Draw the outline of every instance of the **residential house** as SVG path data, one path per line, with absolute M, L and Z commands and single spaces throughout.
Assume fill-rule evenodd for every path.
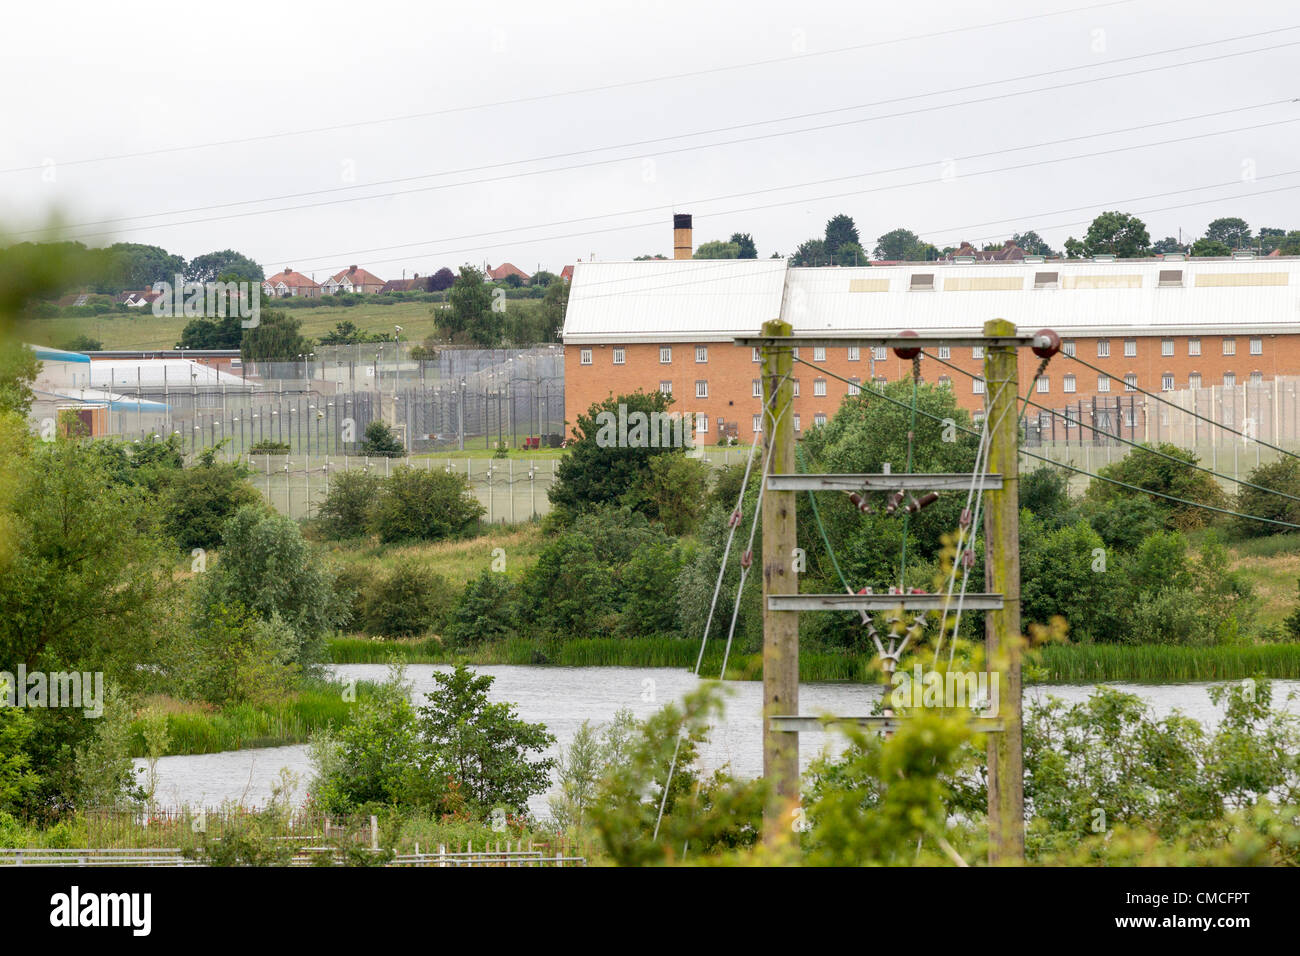
M 318 298 L 321 294 L 321 286 L 313 280 L 287 266 L 284 270 L 264 280 L 263 285 L 263 294 L 272 297 L 279 297 L 298 296 L 306 298 Z
M 345 270 L 339 272 L 331 277 L 321 286 L 323 294 L 351 293 L 370 294 L 378 293 L 384 289 L 385 283 L 368 271 L 352 264 Z

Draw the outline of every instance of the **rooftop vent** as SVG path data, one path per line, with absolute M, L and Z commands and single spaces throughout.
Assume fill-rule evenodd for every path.
M 1253 260 L 1257 257 L 1254 252 L 1250 250 L 1238 250 L 1233 252 L 1232 257 L 1235 260 Z
M 975 256 L 971 255 L 955 255 L 953 258 L 953 262 L 959 264 L 973 264 L 976 260 Z
M 1029 264 L 1037 264 L 1045 262 L 1045 256 L 1038 254 L 1028 254 L 1023 257 L 1023 262 Z
M 1173 253 L 1165 253 L 1162 259 L 1167 262 L 1180 262 L 1185 261 L 1186 257 L 1184 253 L 1180 252 Z
M 1108 253 L 1101 253 L 1093 256 L 1093 261 L 1098 262 L 1115 262 L 1115 255 Z

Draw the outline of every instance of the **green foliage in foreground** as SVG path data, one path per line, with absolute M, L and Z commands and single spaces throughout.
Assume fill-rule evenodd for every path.
M 542 753 L 555 739 L 542 724 L 530 724 L 518 718 L 511 704 L 488 702 L 487 692 L 495 678 L 476 675 L 462 664 L 449 673 L 434 672 L 435 689 L 427 695 L 428 705 L 417 708 L 410 703 L 410 690 L 401 667 L 394 668 L 389 678 L 370 700 L 360 704 L 353 722 L 337 732 L 323 732 L 312 740 L 311 755 L 317 773 L 311 787 L 316 804 L 329 813 L 355 812 L 374 807 L 408 806 L 436 813 L 471 813 L 480 818 L 499 809 L 515 815 L 526 815 L 528 796 L 546 790 L 554 759 L 530 756 Z

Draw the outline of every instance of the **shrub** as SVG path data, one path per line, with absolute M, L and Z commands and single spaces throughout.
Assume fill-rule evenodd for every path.
M 218 463 L 210 453 L 204 455 L 195 466 L 174 473 L 170 476 L 162 503 L 163 530 L 183 549 L 201 548 L 212 549 L 220 543 L 223 525 L 244 506 L 260 507 L 263 499 L 260 493 L 247 481 L 248 469 L 240 463 Z
M 300 665 L 310 665 L 320 661 L 322 636 L 342 623 L 347 611 L 334 592 L 334 573 L 322 565 L 293 520 L 280 514 L 267 514 L 259 508 L 245 506 L 227 521 L 222 533 L 222 547 L 216 567 L 199 577 L 201 603 L 210 608 L 242 606 L 266 621 L 276 616 L 294 630 L 298 641 L 291 658 Z
M 335 539 L 344 539 L 364 536 L 368 530 L 369 515 L 383 479 L 367 471 L 341 471 L 330 478 L 329 492 L 319 507 L 316 526 L 323 536 Z
M 406 637 L 424 633 L 440 625 L 455 599 L 454 591 L 446 579 L 429 568 L 406 561 L 371 584 L 361 601 L 363 627 L 366 633 L 386 637 Z
M 364 438 L 359 447 L 359 454 L 372 457 L 402 457 L 405 453 L 405 448 L 385 423 L 377 419 L 372 421 L 365 427 Z
M 509 637 L 514 633 L 513 623 L 517 612 L 515 590 L 510 580 L 505 574 L 485 569 L 477 578 L 468 583 L 460 598 L 448 616 L 448 622 L 443 634 L 444 642 L 453 647 L 462 647 Z
M 439 471 L 418 470 L 408 467 L 399 467 L 381 484 L 370 515 L 370 527 L 384 543 L 417 540 L 439 540 L 466 536 L 473 532 L 485 510 L 471 492 L 466 477 Z
M 1158 447 L 1144 446 L 1133 449 L 1123 460 L 1099 469 L 1099 476 L 1197 504 L 1226 507 L 1227 497 L 1211 474 L 1187 467 L 1199 463 L 1197 454 L 1163 442 Z M 1168 527 L 1185 530 L 1201 527 L 1212 521 L 1213 513 L 1192 504 L 1181 504 L 1115 484 L 1111 481 L 1093 480 L 1086 493 L 1088 499 L 1106 501 L 1116 498 L 1138 496 L 1152 499 L 1164 515 Z
M 1241 513 L 1300 525 L 1300 501 L 1259 489 L 1272 489 L 1300 499 L 1300 461 L 1292 457 L 1283 457 L 1277 461 L 1259 465 L 1247 475 L 1247 480 L 1260 488 L 1240 486 L 1237 496 L 1235 510 Z M 1281 533 L 1292 529 L 1262 521 L 1234 518 L 1232 525 L 1233 532 L 1242 537 L 1255 537 Z

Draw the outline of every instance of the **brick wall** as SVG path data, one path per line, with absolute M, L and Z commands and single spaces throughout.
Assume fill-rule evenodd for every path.
M 660 344 L 634 343 L 623 345 L 565 345 L 566 412 L 571 424 L 594 403 L 619 394 L 657 390 L 662 382 L 672 382 L 673 410 L 708 415 L 708 431 L 701 440 L 709 445 L 717 440 L 719 419 L 739 423 L 739 440 L 748 441 L 753 435 L 752 421 L 762 403 L 753 396 L 753 380 L 759 377 L 760 364 L 752 360 L 751 351 L 725 342 L 698 343 L 707 350 L 706 361 L 696 360 L 696 343 L 671 343 L 671 362 L 660 362 Z M 1172 336 L 1173 355 L 1162 355 L 1162 336 L 1130 336 L 1136 355 L 1125 356 L 1125 337 L 1073 338 L 1076 356 L 1108 374 L 1109 392 L 1100 391 L 1097 373 L 1062 355 L 1053 359 L 1046 372 L 1047 392 L 1034 392 L 1033 401 L 1056 408 L 1098 395 L 1125 395 L 1125 375 L 1135 373 L 1137 386 L 1150 391 L 1162 391 L 1164 375 L 1173 374 L 1173 388 L 1188 388 L 1193 373 L 1199 373 L 1201 387 L 1224 385 L 1224 373 L 1234 373 L 1237 387 L 1248 383 L 1255 371 L 1267 382 L 1279 375 L 1300 375 L 1300 335 L 1253 335 L 1235 335 L 1235 355 L 1223 355 L 1224 335 L 1200 335 L 1200 356 L 1189 355 L 1192 336 Z M 819 413 L 831 418 L 850 387 L 812 368 L 795 364 L 800 390 L 793 407 L 803 429 L 811 426 Z M 923 357 L 921 374 L 929 383 L 948 377 L 961 406 L 971 411 L 983 408 L 984 396 L 974 390 L 972 378 Z M 857 361 L 850 361 L 847 347 L 827 348 L 824 365 L 831 373 L 869 383 L 872 372 L 871 350 L 861 347 Z M 910 364 L 890 353 L 874 362 L 875 378 L 893 381 L 910 374 Z M 968 372 L 982 373 L 982 365 L 969 348 L 952 348 L 949 361 Z M 1039 361 L 1026 347 L 1020 354 L 1021 395 L 1026 391 Z M 707 398 L 696 398 L 696 382 L 707 382 Z M 1109 342 L 1109 357 L 1098 357 L 1098 341 Z M 1250 355 L 1251 338 L 1259 339 L 1261 354 Z M 813 361 L 813 348 L 801 348 L 799 357 Z M 1074 375 L 1074 391 L 1066 392 L 1066 375 Z M 623 349 L 623 364 L 614 364 L 615 349 Z M 817 380 L 825 380 L 825 396 L 817 395 Z M 582 352 L 591 352 L 591 364 L 582 364 Z

